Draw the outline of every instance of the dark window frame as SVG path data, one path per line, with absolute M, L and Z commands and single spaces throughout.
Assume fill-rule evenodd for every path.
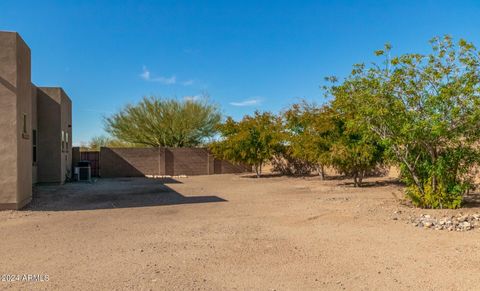
M 36 129 L 33 129 L 32 132 L 32 164 L 35 166 L 37 163 L 37 138 L 38 140 L 37 134 L 38 134 Z

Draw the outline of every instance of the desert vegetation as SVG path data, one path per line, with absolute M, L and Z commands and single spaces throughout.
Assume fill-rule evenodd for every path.
M 292 105 L 278 114 L 258 111 L 237 121 L 230 117 L 223 119 L 217 106 L 205 98 L 197 100 L 181 100 L 149 97 L 134 105 L 127 105 L 117 113 L 105 119 L 105 129 L 109 136 L 92 140 L 90 147 L 108 146 L 193 147 L 208 145 L 211 151 L 219 158 L 250 165 L 254 168 L 257 177 L 261 176 L 263 164 L 272 163 L 274 171 L 291 175 L 307 175 L 316 173 L 325 179 L 325 168 L 332 168 L 341 174 L 352 179 L 355 186 L 362 186 L 365 177 L 391 165 L 399 168 L 402 181 L 406 184 L 406 194 L 416 206 L 427 208 L 457 208 L 461 206 L 464 197 L 474 186 L 473 180 L 479 159 L 478 142 L 480 135 L 480 60 L 478 52 L 474 45 L 464 40 L 455 41 L 449 36 L 435 38 L 431 40 L 431 51 L 427 54 L 411 53 L 394 56 L 390 44 L 375 52 L 378 60 L 370 65 L 356 64 L 349 75 L 341 80 L 336 77 L 326 77 L 322 89 L 326 98 L 320 104 L 304 101 Z
M 104 129 L 107 135 L 94 137 L 84 148 L 97 151 L 101 146 L 116 147 L 196 147 L 205 143 L 215 135 L 217 127 L 221 120 L 221 115 L 218 106 L 208 101 L 208 96 L 204 96 L 198 100 L 180 100 L 173 98 L 161 98 L 153 96 L 143 98 L 139 103 L 126 105 L 116 113 L 104 118 Z
M 401 178 L 406 184 L 406 194 L 416 206 L 427 208 L 457 208 L 461 206 L 464 195 L 474 187 L 473 179 L 479 159 L 478 142 L 480 135 L 480 61 L 478 52 L 474 45 L 464 40 L 455 42 L 448 36 L 431 39 L 431 52 L 427 54 L 410 53 L 393 57 L 390 44 L 375 53 L 381 60 L 369 66 L 362 64 L 354 65 L 351 74 L 342 81 L 335 77 L 326 78 L 327 83 L 323 88 L 329 101 L 321 106 L 304 102 L 295 105 L 275 117 L 268 113 L 256 113 L 236 123 L 230 119 L 219 127 L 221 138 L 211 147 L 214 153 L 234 161 L 252 164 L 257 170 L 265 160 L 273 161 L 274 168 L 286 173 L 306 174 L 314 169 L 324 177 L 324 167 L 329 166 L 354 179 L 354 184 L 361 187 L 364 176 L 387 164 L 398 166 L 401 171 Z M 266 117 L 268 122 L 260 126 Z M 251 158 L 252 152 L 256 158 Z
M 262 165 L 269 160 L 283 148 L 282 129 L 281 118 L 268 112 L 261 113 L 256 111 L 253 116 L 245 116 L 241 121 L 237 122 L 229 117 L 225 122 L 217 127 L 222 138 L 221 140 L 213 143 L 210 147 L 213 153 L 218 157 L 239 163 L 249 164 L 253 166 L 258 177 L 262 171 Z
M 120 141 L 154 147 L 164 146 L 171 147 L 188 147 L 197 146 L 206 140 L 205 139 L 214 135 L 216 126 L 220 120 L 221 116 L 218 109 L 215 105 L 208 103 L 206 99 L 198 100 L 187 100 L 181 101 L 174 99 L 166 99 L 152 97 L 144 99 L 136 105 L 127 105 L 117 113 L 105 119 L 105 128 L 108 133 Z

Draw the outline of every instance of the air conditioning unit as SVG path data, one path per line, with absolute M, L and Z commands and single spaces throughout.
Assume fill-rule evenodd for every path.
M 78 162 L 76 167 L 75 168 L 75 178 L 78 182 L 79 181 L 91 182 L 91 169 L 90 162 L 86 161 L 80 161 L 82 162 Z

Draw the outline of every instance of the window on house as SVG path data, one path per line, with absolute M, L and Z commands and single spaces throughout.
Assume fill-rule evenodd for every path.
M 63 130 L 61 133 L 61 149 L 63 153 L 65 150 L 65 133 Z
M 27 114 L 23 114 L 23 133 L 26 134 L 27 134 Z
M 67 131 L 66 134 L 66 138 L 65 143 L 66 141 L 66 147 L 65 152 L 69 153 L 67 152 L 69 152 L 69 135 Z
M 24 139 L 28 139 L 29 137 L 27 131 L 28 130 L 27 123 L 27 114 L 24 113 L 23 115 L 22 126 L 23 124 L 22 129 L 22 136 Z
M 36 130 L 32 130 L 32 160 L 34 165 L 36 164 L 37 160 L 37 132 Z

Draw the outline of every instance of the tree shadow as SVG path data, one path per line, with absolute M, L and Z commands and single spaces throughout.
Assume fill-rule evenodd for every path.
M 260 174 L 260 175 L 258 178 L 256 174 L 249 174 L 251 173 L 247 174 L 241 175 L 241 178 L 254 179 L 265 179 L 272 178 L 285 177 L 287 176 L 280 173 L 268 173 Z
M 203 196 L 195 195 L 185 196 L 166 185 L 173 183 L 182 183 L 174 179 L 169 178 L 165 179 L 131 178 L 119 178 L 117 179 L 99 179 L 94 183 L 70 183 L 62 185 L 41 185 L 35 187 L 32 202 L 23 210 L 36 211 L 66 211 L 89 210 L 122 208 L 145 207 L 188 204 L 203 203 L 226 202 L 226 200 L 217 196 Z
M 390 178 L 392 179 L 386 179 L 371 181 L 364 181 L 361 186 L 356 188 L 372 188 L 376 187 L 393 186 L 404 186 L 405 184 L 398 179 L 394 178 Z M 340 183 L 337 185 L 341 186 L 348 187 L 355 187 L 355 185 L 353 181 L 350 181 L 346 182 Z M 350 178 L 345 178 L 343 179 L 336 179 L 339 180 L 345 180 Z M 372 178 L 374 177 L 369 177 Z
M 464 197 L 462 208 L 479 208 L 480 206 L 480 193 L 471 193 L 465 196 Z
M 353 178 L 343 175 L 329 175 L 322 179 L 318 174 L 300 175 L 287 175 L 279 173 L 268 173 L 260 175 L 258 179 L 262 179 L 277 178 L 283 177 L 295 179 L 296 178 L 318 178 L 318 181 L 338 181 L 337 185 L 345 187 L 355 187 L 353 182 Z M 390 186 L 390 185 L 399 186 L 404 186 L 404 183 L 397 178 L 389 178 L 379 175 L 381 176 L 368 176 L 366 181 L 364 180 L 360 188 L 368 188 Z M 257 179 L 256 174 L 247 174 L 240 177 L 242 178 L 253 179 Z M 373 181 L 371 179 L 379 179 Z
M 257 178 L 262 179 L 275 178 L 281 177 L 294 178 L 310 178 L 321 177 L 317 174 L 299 175 L 289 175 L 276 172 L 272 172 L 274 173 L 263 173 Z M 257 177 L 255 173 L 251 174 L 250 173 L 248 174 L 244 174 L 240 177 L 243 178 L 247 178 L 256 179 Z

